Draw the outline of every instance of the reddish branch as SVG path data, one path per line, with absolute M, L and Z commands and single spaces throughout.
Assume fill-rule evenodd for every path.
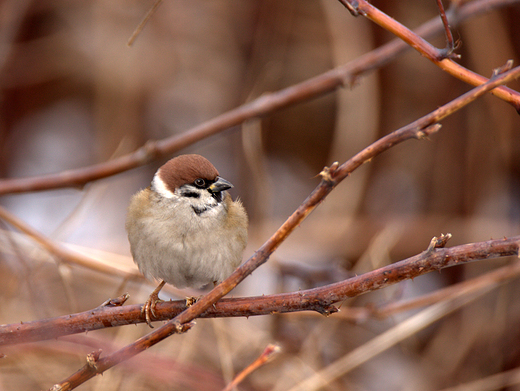
M 448 57 L 448 52 L 443 49 L 437 49 L 415 33 L 407 28 L 366 1 L 364 0 L 338 0 L 343 4 L 355 15 L 362 15 L 374 22 L 401 39 L 416 50 L 422 55 L 451 75 L 469 84 L 476 86 L 486 82 L 488 79 L 456 63 Z M 502 87 L 494 90 L 492 94 L 509 103 L 520 113 L 520 94 L 517 92 L 508 88 Z
M 494 78 L 445 105 L 426 116 L 380 139 L 340 166 L 336 163 L 321 172 L 322 180 L 316 188 L 299 207 L 258 251 L 229 277 L 194 304 L 159 328 L 112 354 L 87 365 L 54 387 L 63 390 L 72 389 L 98 374 L 136 355 L 175 333 L 182 333 L 190 329 L 193 325 L 192 321 L 206 311 L 256 269 L 263 264 L 278 247 L 306 217 L 336 186 L 359 166 L 392 147 L 411 138 L 420 139 L 427 137 L 437 131 L 440 127 L 437 122 L 491 90 L 520 76 L 520 66 L 502 74 L 497 74 Z M 421 274 L 429 264 L 425 263 L 417 266 L 403 265 L 396 270 L 383 274 L 382 279 L 374 280 L 375 272 L 368 273 L 359 283 L 362 289 L 368 291 L 387 286 L 391 281 L 398 282 L 415 273 Z M 460 260 L 445 255 L 442 250 L 436 250 L 435 245 L 428 248 L 427 254 L 432 253 L 439 262 L 446 262 L 444 267 L 456 265 Z M 317 302 L 297 291 L 297 296 L 302 305 L 312 306 Z M 341 287 L 338 292 L 343 297 L 350 297 L 351 287 Z M 339 296 L 319 296 L 326 303 L 341 300 Z M 479 255 L 484 259 L 489 257 L 489 248 L 483 248 Z M 515 253 L 519 250 L 515 241 Z
M 392 285 L 406 279 L 413 279 L 421 275 L 455 265 L 459 265 L 479 260 L 518 255 L 520 236 L 510 238 L 462 245 L 444 249 L 427 250 L 415 256 L 370 272 L 336 283 L 317 288 L 295 292 L 255 297 L 222 299 L 200 314 L 200 318 L 229 317 L 246 317 L 282 313 L 314 311 L 327 315 L 337 312 L 333 304 L 340 301 Z M 14 344 L 41 341 L 94 330 L 144 322 L 140 305 L 121 306 L 127 296 L 111 301 L 99 307 L 85 312 L 30 322 L 0 326 L 0 345 Z M 400 302 L 381 309 L 365 309 L 364 316 L 369 316 L 368 311 L 375 316 L 385 316 L 389 314 L 433 303 L 443 299 L 454 289 L 463 290 L 474 289 L 486 284 L 495 283 L 512 278 L 519 274 L 520 264 L 516 263 L 476 279 L 457 287 L 446 288 L 446 293 L 436 292 L 423 298 L 418 302 Z M 157 303 L 157 320 L 169 320 L 186 309 L 185 300 Z
M 446 43 L 445 54 L 447 57 L 451 56 L 453 52 L 456 48 L 453 37 L 444 8 L 443 3 L 442 5 L 442 0 L 437 0 L 437 4 L 439 9 L 440 16 L 444 27 L 446 39 Z M 461 56 L 456 55 L 456 58 L 459 58 Z
M 357 320 L 367 319 L 370 315 L 381 319 L 410 310 L 432 305 L 441 301 L 448 300 L 465 295 L 477 292 L 491 286 L 496 286 L 506 281 L 515 279 L 520 277 L 520 262 L 517 261 L 509 265 L 504 266 L 475 278 L 461 282 L 416 298 L 388 303 L 378 307 L 364 308 L 357 308 L 355 312 L 358 317 L 351 317 L 352 319 Z M 517 243 L 520 243 L 520 238 L 517 237 Z
M 278 345 L 269 344 L 258 358 L 237 375 L 222 391 L 230 391 L 235 390 L 238 385 L 250 374 L 273 359 L 277 355 L 282 351 Z
M 77 169 L 63 171 L 59 173 L 34 177 L 6 179 L 0 181 L 0 195 L 12 193 L 47 190 L 74 186 L 80 187 L 92 181 L 118 174 L 145 164 L 158 157 L 172 154 L 194 143 L 231 127 L 239 125 L 248 119 L 264 116 L 286 107 L 324 95 L 353 82 L 358 77 L 382 66 L 409 48 L 408 43 L 412 42 L 415 48 L 425 47 L 431 58 L 436 58 L 438 63 L 446 64 L 442 61 L 438 61 L 440 53 L 419 36 L 430 36 L 444 30 L 440 18 L 435 18 L 421 26 L 414 33 L 379 11 L 372 7 L 373 11 L 383 15 L 388 26 L 395 26 L 389 30 L 397 34 L 405 32 L 407 39 L 397 39 L 346 64 L 298 84 L 273 93 L 267 93 L 252 101 L 227 112 L 182 133 L 159 141 L 150 142 L 133 153 L 102 163 Z M 475 16 L 494 9 L 518 3 L 520 0 L 477 0 L 453 9 L 447 13 L 453 26 L 471 16 Z M 501 88 L 500 91 L 508 91 L 506 100 L 513 103 L 516 108 L 520 108 L 520 96 L 516 91 Z M 453 63 L 444 65 L 445 69 L 453 66 L 462 71 L 465 76 L 469 71 Z M 487 80 L 479 75 L 472 78 L 474 84 L 479 84 Z

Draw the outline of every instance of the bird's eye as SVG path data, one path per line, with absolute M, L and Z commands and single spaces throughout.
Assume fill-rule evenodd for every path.
M 200 178 L 199 178 L 195 180 L 194 183 L 197 187 L 201 188 L 205 187 L 206 183 L 204 179 Z

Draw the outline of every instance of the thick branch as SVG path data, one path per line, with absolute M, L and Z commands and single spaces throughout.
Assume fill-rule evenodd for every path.
M 327 315 L 338 311 L 332 304 L 343 300 L 386 287 L 406 279 L 413 279 L 421 275 L 453 266 L 485 259 L 518 255 L 520 236 L 510 238 L 462 245 L 444 249 L 427 250 L 415 256 L 370 272 L 327 286 L 295 292 L 255 297 L 222 299 L 201 314 L 200 318 L 229 317 L 244 317 L 305 311 L 315 311 Z M 24 323 L 5 325 L 0 326 L 0 345 L 23 343 L 52 339 L 72 334 L 125 325 L 141 323 L 145 321 L 141 312 L 141 305 L 120 306 L 109 303 L 89 311 L 53 318 Z M 156 308 L 157 320 L 169 320 L 186 309 L 185 300 L 158 303 Z M 492 282 L 499 282 L 511 278 L 519 272 L 520 264 L 516 263 L 503 270 L 493 278 Z M 376 315 L 383 311 L 373 310 Z M 409 308 L 407 303 L 404 309 Z

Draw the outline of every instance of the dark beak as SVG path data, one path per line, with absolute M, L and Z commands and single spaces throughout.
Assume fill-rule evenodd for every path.
M 216 181 L 208 187 L 208 190 L 212 193 L 216 193 L 232 188 L 233 186 L 230 182 L 220 177 L 218 177 Z

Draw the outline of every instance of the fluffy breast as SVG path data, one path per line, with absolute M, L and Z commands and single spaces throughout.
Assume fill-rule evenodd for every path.
M 188 287 L 197 288 L 212 282 L 219 282 L 226 278 L 240 264 L 247 237 L 247 217 L 241 203 L 232 201 L 227 192 L 223 202 L 202 214 L 196 214 L 189 203 L 181 199 L 162 199 L 149 189 L 145 189 L 135 195 L 130 202 L 126 226 L 134 260 L 143 274 L 148 278 L 161 279 L 179 288 Z

